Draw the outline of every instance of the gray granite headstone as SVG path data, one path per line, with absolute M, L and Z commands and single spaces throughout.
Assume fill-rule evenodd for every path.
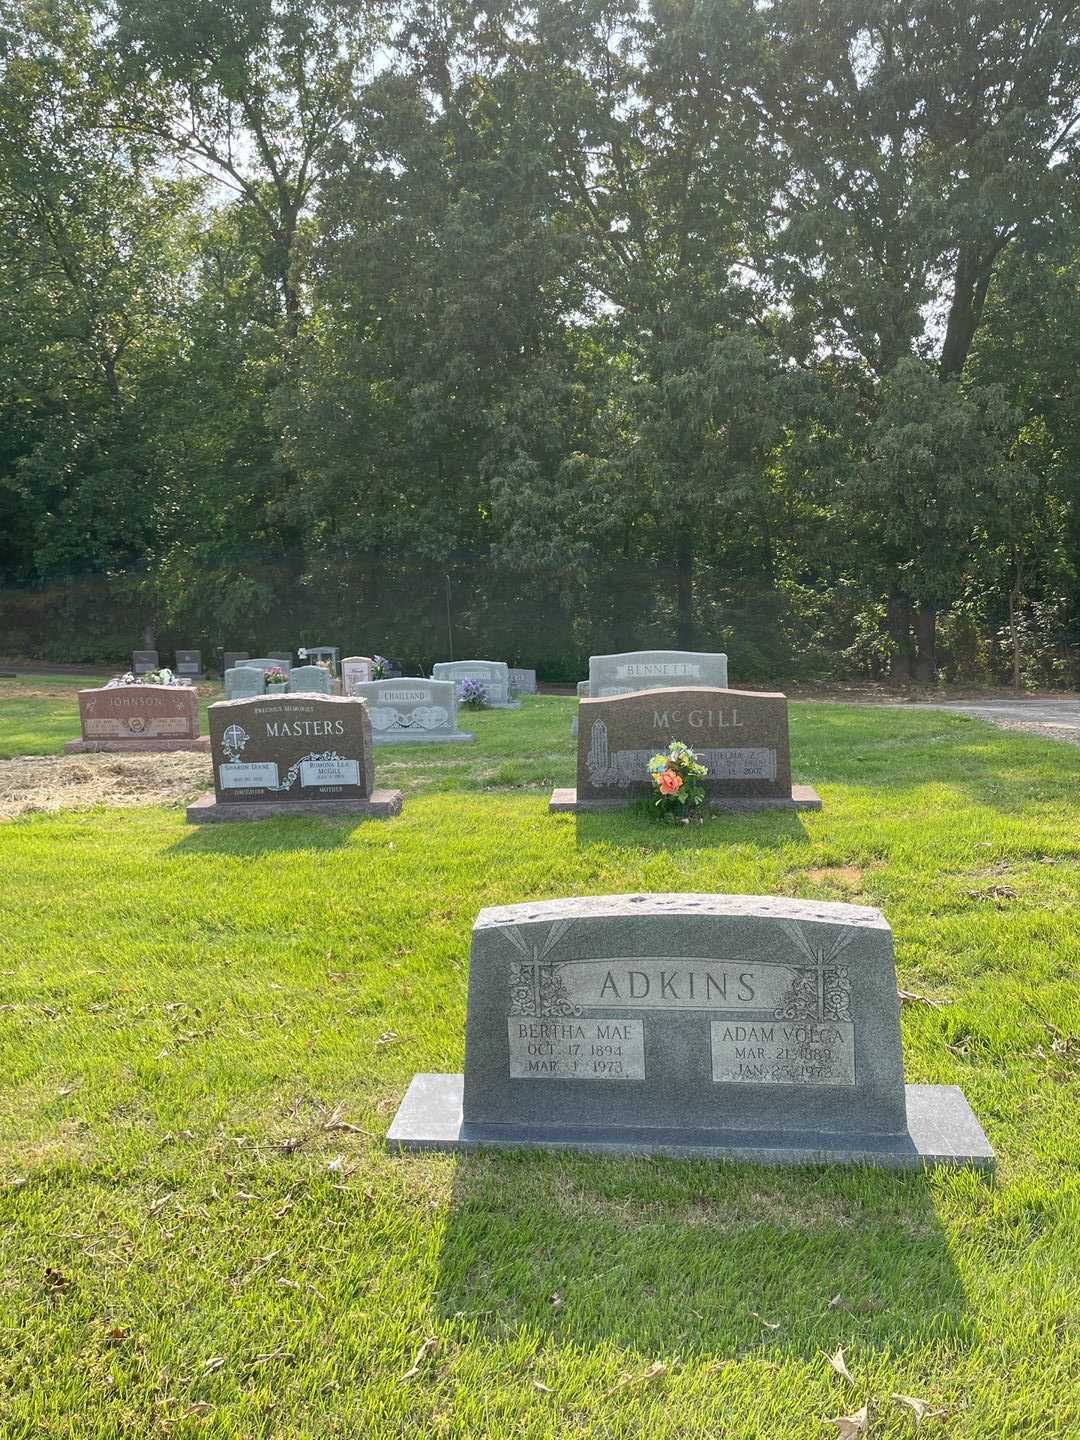
M 291 652 L 271 652 L 270 659 L 287 671 L 291 666 L 293 662 L 293 657 Z
M 474 679 L 485 687 L 488 705 L 494 708 L 516 708 L 521 703 L 510 700 L 509 670 L 505 662 L 482 660 L 462 660 L 464 661 L 438 662 L 433 667 L 433 679 L 453 681 L 460 701 L 465 679 Z
M 457 730 L 458 708 L 453 681 L 406 677 L 353 684 L 352 694 L 365 700 L 372 723 L 375 744 L 465 742 L 473 739 L 472 734 Z
M 809 787 L 792 785 L 786 697 L 781 694 L 702 688 L 667 688 L 580 700 L 576 791 L 557 790 L 552 796 L 551 810 L 603 809 L 653 794 L 647 762 L 676 739 L 688 745 L 709 772 L 704 784 L 709 802 L 731 808 L 820 808 L 820 800 Z
M 208 710 L 215 791 L 187 809 L 191 821 L 257 818 L 261 815 L 361 813 L 384 816 L 401 811 L 400 791 L 375 790 L 371 723 L 363 701 L 344 697 L 291 692 L 215 703 Z
M 289 660 L 274 656 L 241 660 L 238 664 L 242 666 L 260 668 L 265 672 L 272 669 L 281 669 L 287 676 L 290 672 L 291 666 Z
M 204 674 L 201 657 L 201 650 L 180 650 L 175 651 L 176 669 L 175 673 L 179 676 L 190 679 L 201 678 Z
M 333 666 L 335 674 L 340 674 L 340 647 L 326 646 L 306 646 L 304 650 L 304 658 L 310 665 L 325 660 Z
M 728 688 L 727 654 L 719 652 L 688 652 L 672 650 L 642 650 L 589 657 L 589 680 L 578 682 L 577 691 L 579 700 L 586 697 L 598 698 L 650 689 L 693 686 Z M 570 732 L 577 736 L 579 717 L 575 715 Z
M 289 691 L 294 694 L 303 692 L 323 694 L 331 694 L 332 679 L 328 671 L 319 665 L 302 665 L 292 667 L 289 673 Z
M 236 666 L 249 659 L 249 652 L 233 652 L 225 651 L 223 655 L 223 672 Z
M 137 676 L 146 674 L 159 669 L 159 653 L 155 650 L 134 650 L 132 654 L 132 673 Z
M 535 669 L 516 667 L 510 667 L 509 676 L 511 692 L 526 694 L 537 694 L 537 677 Z
M 364 656 L 348 656 L 341 661 L 342 694 L 349 695 L 353 693 L 353 687 L 358 684 L 366 684 L 372 681 L 372 657 Z
M 386 1139 L 407 1149 L 520 1147 L 738 1158 L 779 1163 L 857 1161 L 911 1168 L 934 1163 L 992 1166 L 994 1154 L 960 1090 L 947 1086 L 904 1086 L 891 930 L 880 911 L 866 907 L 770 897 L 674 894 L 566 899 L 484 909 L 475 923 L 470 961 L 464 1075 L 416 1075 Z
M 262 695 L 266 689 L 264 674 L 263 670 L 257 666 L 239 665 L 225 671 L 224 680 L 224 691 L 226 700 Z

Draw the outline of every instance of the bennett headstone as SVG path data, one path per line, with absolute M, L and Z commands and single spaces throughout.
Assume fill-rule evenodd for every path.
M 78 692 L 81 739 L 65 743 L 64 750 L 69 753 L 92 751 L 141 752 L 208 749 L 208 739 L 200 735 L 198 694 L 193 687 L 186 685 L 158 685 L 142 684 L 83 689 Z
M 157 650 L 134 650 L 132 654 L 133 663 L 132 672 L 137 676 L 143 675 L 159 669 L 159 656 Z
M 579 702 L 577 791 L 555 790 L 550 810 L 607 809 L 653 793 L 647 762 L 676 739 L 688 745 L 708 771 L 705 787 L 710 805 L 735 809 L 821 809 L 820 799 L 809 786 L 792 786 L 786 697 L 781 694 L 700 688 L 646 690 Z
M 720 652 L 689 652 L 670 650 L 642 650 L 589 657 L 589 680 L 578 682 L 577 691 L 579 700 L 586 697 L 598 698 L 650 689 L 691 686 L 728 687 L 727 655 Z M 575 737 L 578 733 L 579 716 L 575 715 L 570 731 Z
M 372 658 L 365 656 L 351 656 L 343 658 L 341 665 L 342 693 L 350 696 L 353 692 L 353 687 L 358 684 L 368 684 L 372 679 Z
M 289 693 L 308 693 L 331 694 L 332 680 L 329 672 L 320 665 L 293 666 L 289 673 Z
M 189 821 L 257 818 L 261 815 L 360 813 L 385 816 L 401 811 L 400 791 L 374 790 L 372 731 L 364 702 L 352 698 L 292 693 L 218 702 L 208 709 L 216 791 L 188 808 Z
M 960 1090 L 946 1086 L 904 1086 L 891 931 L 880 911 L 866 907 L 767 897 L 675 893 L 555 900 L 482 910 L 474 926 L 469 975 L 464 1075 L 416 1075 L 386 1139 L 405 1148 L 539 1147 L 796 1163 L 857 1161 L 913 1169 L 929 1164 L 993 1165 L 993 1152 Z
M 457 730 L 458 711 L 454 684 L 450 681 L 416 678 L 401 678 L 354 684 L 352 693 L 366 701 L 371 721 L 376 745 L 408 742 L 437 743 L 472 741 L 473 735 Z
M 175 651 L 176 669 L 176 674 L 181 677 L 191 679 L 203 677 L 201 650 L 179 650 Z
M 224 679 L 224 691 L 226 700 L 262 695 L 266 691 L 265 676 L 263 670 L 256 666 L 239 665 L 225 671 Z
M 512 692 L 527 694 L 537 694 L 537 678 L 535 669 L 515 667 L 510 667 L 509 674 L 510 688 Z
M 521 702 L 510 701 L 509 669 L 504 661 L 464 660 L 436 663 L 433 667 L 433 679 L 448 680 L 454 683 L 459 701 L 462 695 L 462 688 L 466 679 L 473 679 L 484 686 L 488 705 L 494 708 L 517 708 Z

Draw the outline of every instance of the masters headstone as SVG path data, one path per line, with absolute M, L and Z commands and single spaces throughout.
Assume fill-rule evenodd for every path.
M 266 691 L 265 672 L 257 666 L 240 665 L 226 670 L 224 677 L 224 691 L 226 700 L 262 695 Z
M 289 673 L 289 693 L 308 693 L 331 694 L 332 678 L 329 672 L 320 665 L 293 666 Z
M 341 663 L 342 693 L 346 695 L 352 695 L 354 685 L 370 683 L 372 679 L 372 658 L 365 656 L 350 656 L 343 659 Z
M 83 689 L 78 692 L 81 740 L 66 742 L 64 748 L 67 753 L 102 751 L 128 753 L 209 749 L 208 738 L 200 735 L 198 695 L 193 686 L 136 684 Z
M 436 663 L 433 667 L 433 679 L 448 680 L 454 682 L 458 699 L 462 699 L 462 688 L 465 680 L 472 679 L 484 686 L 488 705 L 494 708 L 519 708 L 520 702 L 510 700 L 509 670 L 504 661 L 465 660 Z
M 182 678 L 189 679 L 202 678 L 204 673 L 202 665 L 201 654 L 200 650 L 177 650 L 175 654 L 176 668 L 175 673 Z
M 401 811 L 401 792 L 375 788 L 371 723 L 362 700 L 342 697 L 292 693 L 218 702 L 208 707 L 215 790 L 188 807 L 188 819 L 193 822 L 250 819 L 291 814 L 392 816 Z
M 352 693 L 366 701 L 373 728 L 375 744 L 469 742 L 474 735 L 457 730 L 458 710 L 453 682 L 419 678 L 402 678 L 354 684 Z
M 159 656 L 157 650 L 134 650 L 132 654 L 132 673 L 138 677 L 159 669 Z
M 704 783 L 710 807 L 743 811 L 766 809 L 821 809 L 820 799 L 810 786 L 792 784 L 786 697 L 781 694 L 702 688 L 647 690 L 600 699 L 587 698 L 580 701 L 576 789 L 555 789 L 549 807 L 552 812 L 612 809 L 653 793 L 647 767 L 650 758 L 678 739 L 690 747 L 709 773 Z
M 390 1145 L 413 1149 L 534 1148 L 738 1159 L 772 1163 L 857 1162 L 911 1169 L 933 1164 L 992 1167 L 994 1154 L 960 1089 L 949 1086 L 904 1084 L 891 930 L 880 911 L 867 907 L 781 898 L 708 894 L 658 894 L 553 900 L 481 910 L 474 928 L 470 961 L 464 1075 L 417 1074 L 386 1137 Z

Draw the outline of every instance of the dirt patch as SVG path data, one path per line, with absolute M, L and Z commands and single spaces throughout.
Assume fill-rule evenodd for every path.
M 816 883 L 832 883 L 848 889 L 861 889 L 863 877 L 863 872 L 861 868 L 854 866 L 835 866 L 810 869 L 805 872 L 808 878 Z
M 191 799 L 214 783 L 208 755 L 179 751 L 170 753 L 127 755 L 96 753 L 67 756 L 23 757 L 0 761 L 0 821 L 26 814 L 103 805 L 111 807 L 175 804 Z

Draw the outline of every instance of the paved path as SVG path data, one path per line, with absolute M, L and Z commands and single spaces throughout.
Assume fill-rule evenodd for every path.
M 1045 735 L 1080 746 L 1080 699 L 1063 699 L 1059 700 L 1011 698 L 1009 699 L 975 700 L 921 704 L 905 704 L 902 708 L 923 710 L 928 709 L 949 711 L 982 719 L 1006 729 Z

